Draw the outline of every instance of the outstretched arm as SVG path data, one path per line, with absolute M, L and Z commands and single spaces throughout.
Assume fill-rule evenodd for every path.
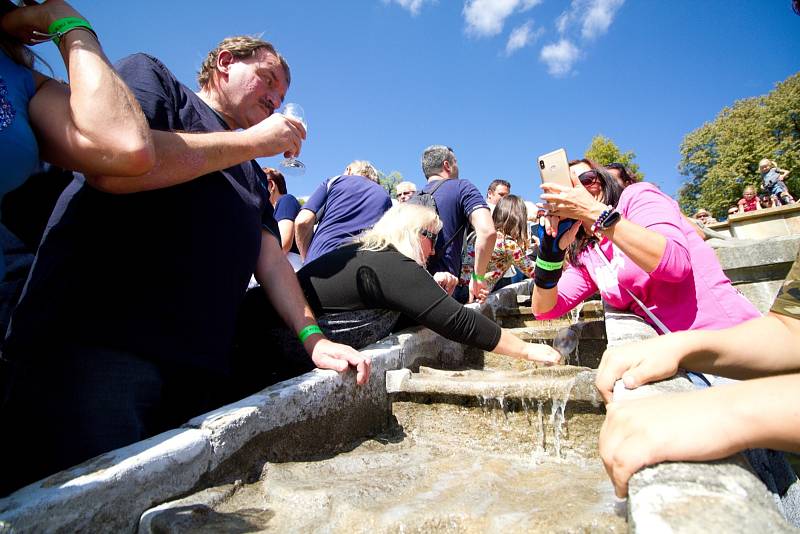
M 35 80 L 38 89 L 29 104 L 30 120 L 39 140 L 42 159 L 63 167 L 88 172 L 109 172 L 132 177 L 146 172 L 153 166 L 155 157 L 150 130 L 140 107 L 131 91 L 111 66 L 94 34 L 85 29 L 75 29 L 63 35 L 58 46 L 68 73 L 70 83 L 69 87 L 35 72 Z M 45 3 L 14 9 L 2 18 L 2 30 L 26 43 L 34 42 L 33 32 L 47 33 L 50 25 L 57 20 L 69 17 L 84 18 L 65 1 L 51 0 Z

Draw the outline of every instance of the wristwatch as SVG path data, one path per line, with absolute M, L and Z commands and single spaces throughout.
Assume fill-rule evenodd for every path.
M 617 210 L 613 210 L 599 223 L 599 229 L 606 230 L 615 225 L 621 219 L 621 215 Z

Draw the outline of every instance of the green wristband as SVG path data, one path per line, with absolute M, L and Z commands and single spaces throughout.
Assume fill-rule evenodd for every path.
M 485 281 L 485 275 L 478 275 L 477 273 L 473 272 L 472 275 L 472 279 L 476 281 Z
M 298 338 L 303 344 L 309 336 L 316 334 L 323 334 L 321 328 L 317 325 L 308 325 L 302 329 L 298 334 Z
M 81 28 L 91 31 L 96 37 L 96 34 L 89 22 L 84 19 L 77 17 L 66 17 L 55 21 L 48 27 L 48 33 L 52 35 L 52 39 L 58 46 L 62 37 L 71 30 Z
M 563 265 L 563 260 L 559 262 L 549 262 L 538 257 L 537 257 L 536 261 L 536 265 L 542 269 L 549 271 L 554 271 L 562 269 Z

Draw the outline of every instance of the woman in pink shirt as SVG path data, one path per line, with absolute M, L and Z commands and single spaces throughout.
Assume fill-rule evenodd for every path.
M 537 262 L 532 304 L 536 318 L 545 319 L 559 317 L 599 290 L 604 301 L 619 309 L 632 311 L 654 326 L 658 332 L 703 329 L 723 329 L 760 316 L 756 308 L 737 291 L 723 272 L 714 252 L 698 235 L 682 214 L 676 202 L 650 183 L 635 183 L 624 189 L 603 169 L 586 160 L 571 162 L 574 188 L 551 183 L 543 184 L 543 199 L 551 203 L 551 211 L 561 223 L 551 226 L 540 247 L 540 258 Z M 568 247 L 568 261 L 561 277 L 561 265 Z M 641 305 L 650 309 L 655 319 L 648 315 Z

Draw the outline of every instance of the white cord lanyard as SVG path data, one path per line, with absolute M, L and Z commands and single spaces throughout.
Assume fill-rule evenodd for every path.
M 667 326 L 639 299 L 628 289 L 620 284 L 618 279 L 617 281 L 618 286 L 623 288 L 631 297 L 635 302 L 647 315 L 654 324 L 665 334 L 672 333 Z M 594 250 L 604 262 L 609 269 L 611 269 L 611 264 L 603 252 L 599 247 L 598 243 L 594 243 Z

